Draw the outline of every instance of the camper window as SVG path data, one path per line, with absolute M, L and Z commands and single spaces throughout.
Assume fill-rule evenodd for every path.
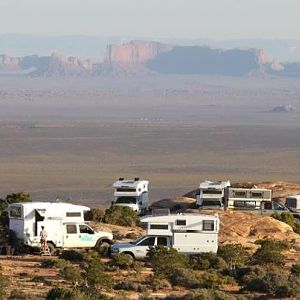
M 66 217 L 81 217 L 81 212 L 66 212 Z
M 233 193 L 235 197 L 246 197 L 246 191 L 234 191 L 234 193 Z
M 251 192 L 251 197 L 254 198 L 263 198 L 263 193 L 261 192 Z
M 245 207 L 248 208 L 255 208 L 256 206 L 256 202 L 254 201 L 245 201 Z
M 162 224 L 150 224 L 150 229 L 163 230 L 168 230 L 168 225 Z
M 10 218 L 20 218 L 22 217 L 21 208 L 22 207 L 13 206 L 9 208 L 11 209 L 10 210 L 9 212 Z
M 154 246 L 155 241 L 155 237 L 150 237 L 145 239 L 138 245 L 141 246 Z
M 214 231 L 214 221 L 212 220 L 203 220 L 203 231 Z
M 244 207 L 245 206 L 245 202 L 243 201 L 234 201 L 234 207 Z
M 222 191 L 213 189 L 211 190 L 203 190 L 202 193 L 205 194 L 215 194 L 222 195 Z
M 66 228 L 67 234 L 76 234 L 77 233 L 77 229 L 76 225 L 66 225 Z
M 120 187 L 115 190 L 118 192 L 136 192 L 136 189 L 134 188 L 124 187 Z
M 167 238 L 165 237 L 157 237 L 157 246 L 167 246 L 168 245 L 167 240 Z
M 176 225 L 179 226 L 186 226 L 186 220 L 176 220 Z

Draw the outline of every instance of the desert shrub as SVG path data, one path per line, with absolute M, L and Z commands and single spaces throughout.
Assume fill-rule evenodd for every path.
M 56 287 L 52 289 L 47 293 L 46 299 L 49 300 L 66 300 L 73 299 L 72 296 L 72 291 L 71 291 L 68 289 Z
M 25 300 L 29 299 L 27 294 L 24 292 L 20 290 L 13 290 L 8 298 L 10 300 L 16 300 L 27 299 Z
M 199 281 L 196 275 L 193 270 L 188 269 L 180 267 L 172 267 L 174 268 L 170 269 L 168 275 L 167 273 L 167 278 L 173 286 L 182 286 L 188 288 L 195 288 L 199 287 Z
M 287 224 L 292 227 L 292 228 L 296 233 L 300 234 L 300 224 L 299 220 L 296 219 L 292 214 L 287 212 L 283 212 L 280 214 L 276 212 L 277 213 L 272 214 L 271 216 L 276 219 Z
M 172 286 L 168 280 L 164 278 L 160 278 L 155 276 L 151 276 L 149 280 L 149 285 L 152 287 L 153 291 L 157 291 L 161 289 L 170 289 Z
M 135 291 L 141 293 L 146 291 L 147 289 L 147 287 L 145 285 L 138 283 L 127 281 L 121 281 L 114 285 L 114 289 L 116 290 L 120 290 Z
M 113 279 L 110 274 L 105 273 L 105 269 L 103 265 L 97 260 L 92 260 L 94 261 L 90 261 L 86 268 L 86 280 L 89 286 L 95 287 L 96 286 L 107 288 L 111 288 L 113 284 Z
M 80 253 L 74 250 L 64 250 L 59 257 L 62 259 L 69 261 L 75 262 L 79 262 L 83 261 L 83 255 Z
M 9 281 L 7 277 L 1 274 L 0 275 L 0 300 L 5 299 L 5 291 L 9 283 Z
M 219 270 L 227 268 L 228 266 L 226 262 L 223 258 L 218 256 L 214 253 L 203 253 L 195 255 L 194 255 L 190 257 L 190 263 L 194 269 L 199 270 L 217 269 Z
M 242 267 L 235 270 L 234 278 L 238 281 L 238 283 L 243 286 L 248 284 L 248 283 L 254 279 L 261 278 L 265 276 L 269 270 L 260 266 L 250 266 L 246 267 Z
M 103 220 L 104 215 L 104 211 L 98 208 L 93 208 L 86 212 L 85 211 L 84 219 L 88 221 L 93 221 L 102 222 Z
M 35 276 L 30 280 L 33 282 L 39 282 L 43 283 L 47 282 L 46 278 L 43 276 L 37 276 L 39 275 Z
M 245 248 L 240 244 L 226 244 L 228 245 L 219 246 L 218 251 L 218 256 L 224 259 L 227 264 L 228 264 L 230 268 L 236 268 L 236 266 L 243 265 L 248 261 L 249 257 L 248 253 Z
M 278 241 L 266 239 L 267 240 L 258 241 L 258 242 L 261 246 L 254 254 L 252 258 L 252 263 L 255 264 L 260 264 L 264 265 L 265 264 L 284 265 L 285 261 L 285 257 L 284 256 L 281 252 L 289 248 L 289 244 L 286 242 L 282 241 Z
M 209 289 L 199 289 L 187 294 L 188 295 L 180 296 L 169 296 L 164 299 L 169 300 L 234 300 L 241 299 L 243 298 L 238 298 L 236 297 L 220 291 Z
M 232 283 L 233 280 L 231 279 L 230 281 L 230 277 L 222 276 L 222 275 L 215 272 L 211 272 L 209 273 L 205 273 L 198 277 L 199 281 L 199 287 L 204 288 L 214 289 L 217 288 L 223 284 L 230 283 Z
M 169 249 L 165 247 L 159 246 L 150 249 L 148 252 L 147 256 L 151 265 L 156 276 L 167 276 L 171 273 L 173 269 L 178 268 L 188 268 L 189 266 L 187 257 L 181 254 L 176 250 L 172 248 Z
M 46 259 L 41 262 L 41 267 L 44 268 L 63 268 L 70 265 L 70 262 L 64 259 Z
M 106 223 L 123 226 L 133 226 L 139 223 L 139 218 L 136 212 L 135 212 L 131 209 L 127 207 L 117 206 L 113 205 L 113 206 L 105 211 L 105 214 L 103 219 L 105 223 Z
M 82 279 L 80 269 L 73 266 L 67 266 L 60 270 L 60 275 L 65 279 L 74 283 L 76 282 L 79 283 Z
M 129 269 L 133 267 L 134 267 L 134 260 L 128 256 L 123 253 L 119 253 L 119 254 L 115 256 L 110 260 L 109 265 L 110 266 L 116 267 L 122 269 Z
M 293 264 L 291 268 L 291 274 L 294 276 L 298 277 L 299 276 L 300 278 L 300 264 Z

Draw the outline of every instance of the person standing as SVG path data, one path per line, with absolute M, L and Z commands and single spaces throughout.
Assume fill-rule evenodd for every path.
M 40 233 L 40 237 L 41 249 L 43 251 L 45 251 L 47 247 L 47 233 L 44 226 L 41 226 L 41 230 L 42 229 Z

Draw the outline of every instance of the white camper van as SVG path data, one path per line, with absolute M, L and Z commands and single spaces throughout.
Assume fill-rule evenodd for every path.
M 147 209 L 149 204 L 148 188 L 149 182 L 145 180 L 140 180 L 138 177 L 133 180 L 124 180 L 124 178 L 118 178 L 120 179 L 113 184 L 114 192 L 114 196 L 116 199 L 114 205 L 128 207 L 140 214 L 144 213 Z
M 233 209 L 244 209 L 253 210 L 262 209 L 267 206 L 271 206 L 272 202 L 272 191 L 268 189 L 250 188 L 252 189 L 244 188 L 229 188 L 228 190 L 227 207 Z
M 285 202 L 285 206 L 292 211 L 300 211 L 300 195 L 296 195 L 292 196 L 289 196 L 287 197 Z
M 13 231 L 18 239 L 28 246 L 33 247 L 40 247 L 40 237 L 41 227 L 44 226 L 47 233 L 47 243 L 51 254 L 55 253 L 55 248 L 67 249 L 70 248 L 88 248 L 99 247 L 105 243 L 111 243 L 113 237 L 111 233 L 107 232 L 96 232 L 84 222 L 84 212 L 90 210 L 88 207 L 66 203 L 36 202 L 30 202 L 28 203 L 18 203 L 10 204 L 8 208 L 9 218 L 9 229 Z
M 146 224 L 147 228 L 146 235 L 128 244 L 114 244 L 111 248 L 111 255 L 113 256 L 119 253 L 123 253 L 136 259 L 143 259 L 145 258 L 150 247 L 163 246 L 176 249 L 179 252 L 188 255 L 196 254 L 204 252 L 212 252 L 216 253 L 218 248 L 219 218 L 217 215 L 175 214 L 177 215 L 170 215 L 148 216 L 141 218 L 141 222 Z
M 199 189 L 199 193 L 197 196 L 197 205 L 201 208 L 220 208 L 224 207 L 228 189 L 226 188 L 230 187 L 230 181 L 210 181 L 206 180 L 206 181 L 200 183 Z

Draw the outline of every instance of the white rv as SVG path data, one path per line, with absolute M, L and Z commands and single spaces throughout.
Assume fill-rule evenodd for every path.
M 199 189 L 199 193 L 197 196 L 197 205 L 202 208 L 220 208 L 224 207 L 228 189 L 226 188 L 230 187 L 230 181 L 205 181 L 200 183 Z
M 300 212 L 300 195 L 296 195 L 292 196 L 289 196 L 287 197 L 285 202 L 285 206 L 292 211 L 297 211 L 299 210 Z
M 124 180 L 124 178 L 121 178 L 113 184 L 114 192 L 114 196 L 116 199 L 114 205 L 128 207 L 140 214 L 144 213 L 147 209 L 149 204 L 148 188 L 149 182 L 145 180 L 140 180 L 138 177 L 133 180 Z
M 114 244 L 111 248 L 111 255 L 113 256 L 119 253 L 123 253 L 136 259 L 143 259 L 145 258 L 150 247 L 163 246 L 176 249 L 180 253 L 188 255 L 196 254 L 204 252 L 212 252 L 216 253 L 218 248 L 219 218 L 217 215 L 175 214 L 177 215 L 170 215 L 148 216 L 141 218 L 141 222 L 146 224 L 147 228 L 146 235 L 128 244 Z
M 270 206 L 272 202 L 272 191 L 268 189 L 248 188 L 229 188 L 228 190 L 227 207 L 233 209 L 246 209 L 253 210 L 262 209 L 269 204 L 268 206 Z
M 32 247 L 40 247 L 40 237 L 41 227 L 44 226 L 47 233 L 47 243 L 51 254 L 55 253 L 55 248 L 67 249 L 70 248 L 88 248 L 99 247 L 105 243 L 111 243 L 113 237 L 111 233 L 107 232 L 96 232 L 84 222 L 84 212 L 90 210 L 88 207 L 66 203 L 36 202 L 30 202 L 28 203 L 18 203 L 10 204 L 8 208 L 9 218 L 9 229 L 13 231 L 18 239 L 26 245 Z

